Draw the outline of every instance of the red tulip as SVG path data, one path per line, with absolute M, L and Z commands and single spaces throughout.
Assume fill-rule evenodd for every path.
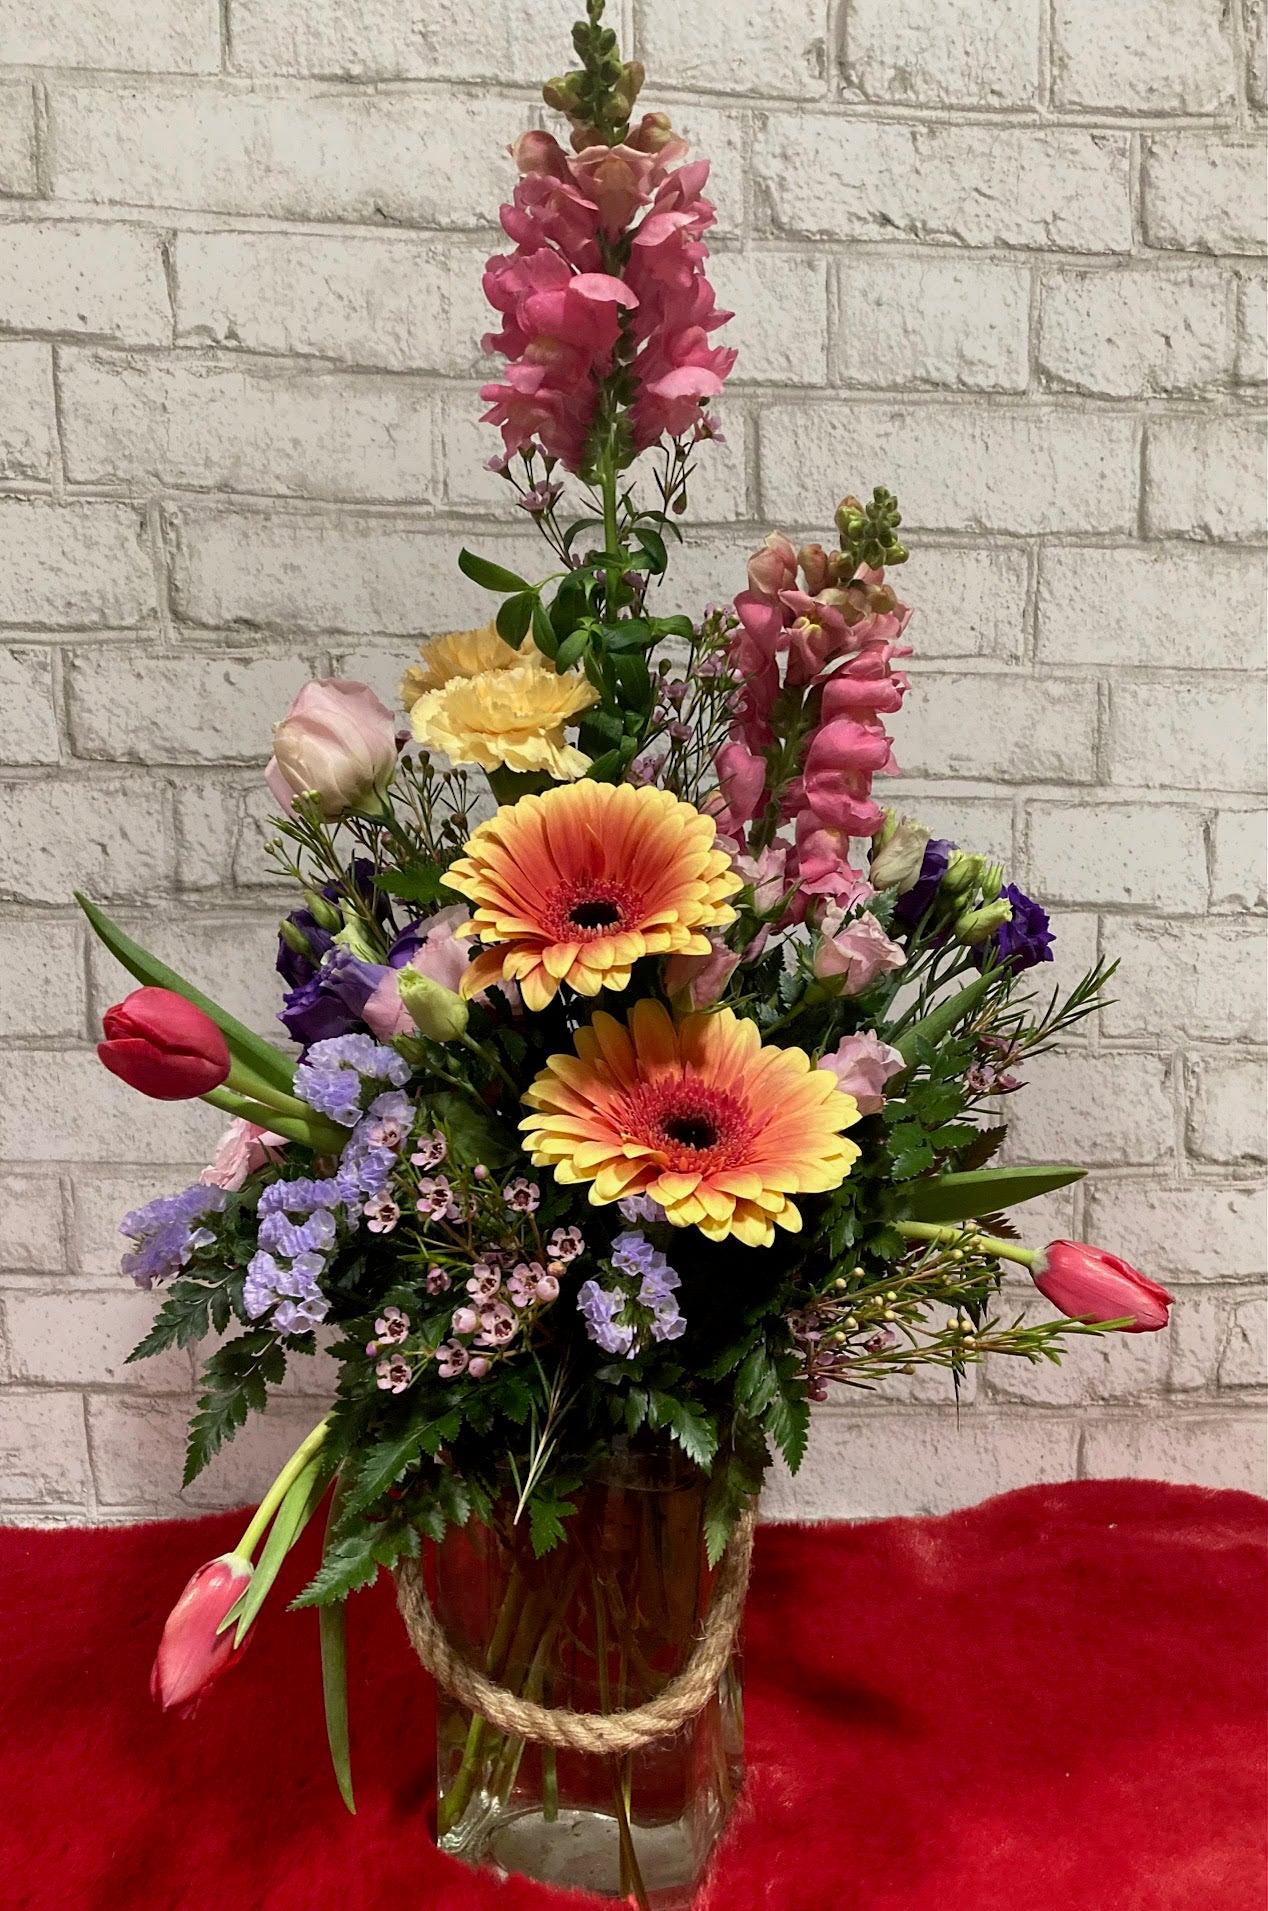
M 239 1648 L 234 1646 L 235 1627 L 218 1634 L 217 1628 L 252 1580 L 253 1567 L 243 1556 L 228 1553 L 200 1567 L 191 1578 L 166 1622 L 151 1675 L 151 1694 L 165 1712 L 173 1710 L 188 1718 L 211 1685 L 243 1655 L 250 1638 L 250 1633 Z
M 143 987 L 107 1010 L 102 1020 L 106 1039 L 98 1045 L 98 1056 L 108 1070 L 142 1093 L 162 1101 L 195 1098 L 224 1083 L 230 1071 L 230 1055 L 223 1033 L 209 1017 L 180 995 L 160 987 Z
M 1056 1309 L 1070 1319 L 1105 1322 L 1131 1317 L 1123 1332 L 1157 1331 L 1168 1325 L 1168 1309 L 1174 1297 L 1118 1257 L 1087 1244 L 1061 1240 L 1051 1243 L 1032 1269 L 1035 1284 Z

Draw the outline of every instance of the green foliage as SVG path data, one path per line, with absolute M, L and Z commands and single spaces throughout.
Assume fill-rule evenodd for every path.
M 908 1219 L 933 1222 L 949 1222 L 982 1216 L 995 1210 L 1015 1206 L 1071 1184 L 1084 1176 L 1085 1170 L 1071 1166 L 1054 1165 L 1042 1167 L 979 1169 L 966 1173 L 951 1173 L 915 1186 L 904 1197 L 903 1212 Z
M 286 1371 L 286 1355 L 278 1335 L 272 1329 L 260 1327 L 249 1331 L 220 1347 L 203 1365 L 203 1387 L 190 1428 L 183 1484 L 188 1487 L 230 1436 L 244 1423 L 249 1412 L 266 1408 L 268 1386 L 280 1384 Z

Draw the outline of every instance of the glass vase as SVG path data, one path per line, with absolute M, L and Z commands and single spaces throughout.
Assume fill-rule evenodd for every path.
M 704 1478 L 673 1452 L 620 1454 L 571 1496 L 577 1511 L 564 1522 L 564 1541 L 535 1559 L 527 1519 L 515 1522 L 513 1499 L 497 1505 L 489 1524 L 451 1530 L 434 1550 L 434 1608 L 442 1629 L 470 1662 L 520 1697 L 580 1712 L 627 1711 L 658 1695 L 687 1661 L 707 1610 L 713 1581 L 703 1546 Z M 559 1749 L 506 1734 L 438 1691 L 438 1844 L 471 1863 L 618 1898 L 647 1911 L 687 1908 L 736 1796 L 742 1775 L 742 1700 L 737 1649 L 733 1649 L 712 1696 L 693 1720 L 637 1750 L 616 1756 Z

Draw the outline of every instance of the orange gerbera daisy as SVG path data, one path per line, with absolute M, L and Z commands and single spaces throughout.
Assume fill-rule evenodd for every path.
M 553 1055 L 524 1096 L 533 1113 L 521 1122 L 534 1166 L 552 1168 L 561 1183 L 591 1182 L 590 1201 L 596 1206 L 643 1193 L 663 1206 L 669 1223 L 696 1226 L 713 1241 L 733 1236 L 747 1246 L 770 1246 L 776 1225 L 796 1233 L 801 1228 L 801 1214 L 790 1196 L 830 1191 L 845 1178 L 861 1150 L 840 1133 L 860 1119 L 856 1100 L 840 1089 L 835 1074 L 814 1066 L 802 1049 L 762 1045 L 757 1026 L 727 1009 L 694 1013 L 675 1023 L 661 1003 L 643 999 L 633 1006 L 627 1027 L 601 1010 L 576 1035 L 576 1053 Z
M 468 965 L 462 991 L 471 996 L 502 980 L 516 981 L 530 1010 L 542 1010 L 553 998 L 563 980 L 583 996 L 627 986 L 633 962 L 648 954 L 711 954 L 712 946 L 703 930 L 732 923 L 736 915 L 725 899 L 743 886 L 727 855 L 714 847 L 715 822 L 663 789 L 586 781 L 523 797 L 478 827 L 444 880 L 473 904 L 472 933 L 491 946 Z

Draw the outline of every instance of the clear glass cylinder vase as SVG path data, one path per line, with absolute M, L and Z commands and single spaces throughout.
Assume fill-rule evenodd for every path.
M 443 1630 L 469 1660 L 510 1691 L 543 1704 L 583 1712 L 627 1711 L 658 1695 L 688 1660 L 707 1612 L 713 1581 L 703 1544 L 704 1478 L 671 1451 L 618 1455 L 571 1497 L 578 1511 L 564 1522 L 565 1539 L 539 1559 L 534 1556 L 527 1518 L 516 1524 L 512 1499 L 498 1505 L 489 1523 L 451 1530 L 434 1551 L 434 1608 Z M 506 1735 L 438 1691 L 438 1844 L 471 1863 L 622 1899 L 647 1911 L 676 1911 L 688 1905 L 736 1796 L 742 1778 L 742 1699 L 737 1646 L 704 1710 L 675 1731 L 625 1755 L 581 1754 Z

